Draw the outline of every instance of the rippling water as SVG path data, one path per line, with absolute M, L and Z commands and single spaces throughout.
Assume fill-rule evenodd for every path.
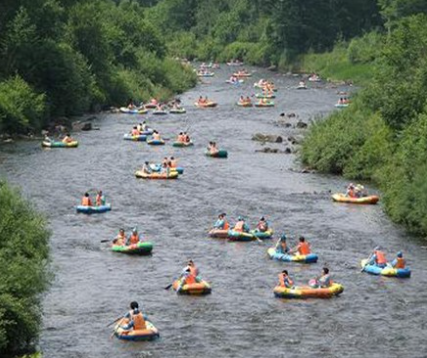
M 386 218 L 380 206 L 350 206 L 331 203 L 329 192 L 343 191 L 346 183 L 342 178 L 293 172 L 289 169 L 297 166 L 294 155 L 254 153 L 261 145 L 251 140 L 252 133 L 259 132 L 286 136 L 304 133 L 273 125 L 281 112 L 295 112 L 304 120 L 329 112 L 337 100 L 336 89 L 314 88 L 307 91 L 295 91 L 299 79 L 254 69 L 254 79 L 238 88 L 223 83 L 232 69 L 221 69 L 214 78 L 181 96 L 188 112 L 184 116 L 144 117 L 166 137 L 172 138 L 180 131 L 189 129 L 196 144 L 193 148 L 150 147 L 145 144 L 123 141 L 122 136 L 133 124 L 137 117 L 107 114 L 98 120 L 101 131 L 75 133 L 81 147 L 68 150 L 43 150 L 38 143 L 22 143 L 3 147 L 0 153 L 0 172 L 25 192 L 50 219 L 53 235 L 51 242 L 55 280 L 44 300 L 44 327 L 40 346 L 47 358 L 78 357 L 278 357 L 426 357 L 427 251 L 421 248 L 423 244 L 405 233 Z M 318 264 L 304 266 L 270 261 L 265 252 L 272 242 L 232 243 L 207 238 L 206 234 L 217 214 L 223 210 L 231 219 L 244 214 L 253 225 L 261 215 L 266 215 L 276 232 L 286 231 L 292 238 L 305 234 L 320 259 Z M 320 273 L 323 263 L 330 267 L 335 280 L 346 287 L 341 297 L 329 300 L 286 301 L 274 298 L 272 291 L 280 271 L 286 267 L 300 284 Z M 125 311 L 132 300 L 139 300 L 162 335 L 156 342 L 126 343 L 110 338 L 111 329 L 105 326 Z M 410 280 L 387 279 L 360 273 L 359 262 L 377 244 L 382 244 L 391 255 L 402 248 L 414 273 Z M 135 257 L 113 254 L 99 241 L 115 236 L 119 227 L 131 228 L 135 225 L 155 244 L 153 257 Z M 206 297 L 182 297 L 164 290 L 190 257 L 198 264 L 203 277 L 213 284 L 213 293 Z M 158 161 L 173 154 L 185 169 L 185 174 L 176 181 L 140 181 L 132 175 L 144 160 Z M 234 104 L 241 94 L 255 94 L 252 82 L 262 77 L 273 78 L 279 89 L 276 109 L 237 108 Z M 87 188 L 102 188 L 113 205 L 113 211 L 99 216 L 76 215 L 74 207 Z M 229 160 L 217 160 L 205 157 L 202 152 L 211 139 L 229 151 Z M 191 105 L 199 96 L 206 94 L 221 104 L 216 109 L 198 110 Z

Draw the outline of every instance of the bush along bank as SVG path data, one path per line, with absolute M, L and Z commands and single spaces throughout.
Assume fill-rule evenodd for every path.
M 427 30 L 424 25 L 427 20 L 427 15 L 419 14 L 401 19 L 392 30 L 377 59 L 373 77 L 371 83 L 359 93 L 348 109 L 334 113 L 328 118 L 313 125 L 303 144 L 301 157 L 304 164 L 320 171 L 343 175 L 348 178 L 373 180 L 383 192 L 383 201 L 385 210 L 394 221 L 405 225 L 411 232 L 427 235 L 427 171 L 427 63 Z
M 0 181 L 0 309 L 0 357 L 12 357 L 17 354 L 22 354 L 33 350 L 37 340 L 41 324 L 41 294 L 47 289 L 50 279 L 50 274 L 48 270 L 49 260 L 49 232 L 46 221 L 32 206 L 27 200 L 23 199 L 18 191 L 10 187 L 5 181 Z

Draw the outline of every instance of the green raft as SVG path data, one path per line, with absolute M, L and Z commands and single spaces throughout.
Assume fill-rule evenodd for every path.
M 154 245 L 150 242 L 138 242 L 140 243 L 125 246 L 115 245 L 112 246 L 111 249 L 113 252 L 117 252 L 132 255 L 150 255 L 152 251 Z
M 228 152 L 225 150 L 219 150 L 218 152 L 213 154 L 207 151 L 205 153 L 206 156 L 216 158 L 227 158 L 228 156 Z
M 192 141 L 188 142 L 184 143 L 185 142 L 179 142 L 177 141 L 172 144 L 173 147 L 189 147 L 194 145 Z

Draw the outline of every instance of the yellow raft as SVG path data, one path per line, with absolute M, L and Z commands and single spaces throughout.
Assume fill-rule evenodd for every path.
M 358 198 L 349 197 L 344 194 L 340 193 L 337 193 L 332 195 L 332 197 L 333 201 L 338 202 L 344 203 L 359 204 L 375 204 L 379 201 L 380 197 L 376 195 L 372 195 Z
M 169 174 L 165 173 L 152 173 L 148 174 L 143 172 L 144 171 L 137 171 L 136 170 L 135 175 L 137 178 L 146 179 L 155 179 L 162 180 L 173 179 L 177 179 L 178 177 L 178 172 L 176 171 L 171 171 Z
M 330 287 L 324 288 L 313 288 L 309 286 L 304 286 L 288 288 L 280 286 L 276 286 L 274 289 L 274 296 L 281 298 L 301 298 L 299 299 L 308 298 L 330 298 L 336 296 L 340 294 L 344 291 L 344 287 L 340 284 L 334 282 Z

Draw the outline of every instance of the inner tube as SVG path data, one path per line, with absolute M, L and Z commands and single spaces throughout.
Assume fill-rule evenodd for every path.
M 308 87 L 304 85 L 304 86 L 299 85 L 296 89 L 299 90 L 304 90 L 308 89 Z
M 154 115 L 167 115 L 168 113 L 167 111 L 163 110 L 155 110 L 151 113 Z
M 266 103 L 260 102 L 255 103 L 255 107 L 261 107 L 259 108 L 266 107 L 274 107 L 275 105 L 273 101 L 271 101 Z
M 299 286 L 289 288 L 278 286 L 274 287 L 274 296 L 281 298 L 293 298 L 297 299 L 310 298 L 331 298 L 340 294 L 344 291 L 344 287 L 341 284 L 335 283 L 327 288 L 313 288 L 309 286 Z
M 150 341 L 160 337 L 158 329 L 154 326 L 152 322 L 148 320 L 145 320 L 146 324 L 146 330 L 134 330 L 126 331 L 121 328 L 122 325 L 126 325 L 129 321 L 125 318 L 122 318 L 116 325 L 114 330 L 114 334 L 118 339 L 130 341 Z
M 346 104 L 335 104 L 335 107 L 338 108 L 346 108 L 350 105 L 348 103 Z
M 229 230 L 228 235 L 228 239 L 231 241 L 237 241 L 246 242 L 255 240 L 255 236 L 252 234 L 251 233 L 239 232 L 233 230 Z
M 272 94 L 268 95 L 257 93 L 259 94 L 254 95 L 257 97 L 255 98 L 266 99 L 271 99 L 276 98 L 276 95 Z
M 76 207 L 76 211 L 79 213 L 91 214 L 96 213 L 104 213 L 111 210 L 111 204 L 104 204 L 106 205 L 96 206 L 87 206 L 79 205 Z
M 173 147 L 189 147 L 194 145 L 194 143 L 190 141 L 191 142 L 179 142 L 177 141 L 172 144 Z
M 79 142 L 77 141 L 73 141 L 68 143 L 64 143 L 60 141 L 43 141 L 41 145 L 43 146 L 41 147 L 52 148 L 74 148 L 78 147 Z
M 205 155 L 209 157 L 216 158 L 227 158 L 228 156 L 228 152 L 225 150 L 219 150 L 218 152 L 214 153 L 212 153 L 208 151 L 205 152 Z
M 157 103 L 151 102 L 147 104 L 146 103 L 145 108 L 150 109 L 156 109 L 158 104 L 159 103 L 155 102 Z
M 284 254 L 276 251 L 275 248 L 268 248 L 267 252 L 270 258 L 275 260 L 287 262 L 293 262 L 310 264 L 311 263 L 316 263 L 318 259 L 318 255 L 312 253 L 308 255 L 296 255 Z
M 182 114 L 186 113 L 186 109 L 184 108 L 174 108 L 170 109 L 169 113 L 174 114 Z
M 253 106 L 252 102 L 242 102 L 238 101 L 236 104 L 238 105 L 236 106 L 245 107 L 251 107 Z
M 175 280 L 172 286 L 175 291 L 179 294 L 198 295 L 203 295 L 210 294 L 212 289 L 211 288 L 210 284 L 203 280 L 194 284 L 184 285 L 180 291 L 177 291 L 181 283 L 181 280 Z
M 147 255 L 151 254 L 153 248 L 153 244 L 150 242 L 138 242 L 140 243 L 124 246 L 118 245 L 114 245 L 111 247 L 111 251 L 121 253 L 132 255 Z
M 212 101 L 208 101 L 207 103 L 203 103 L 195 102 L 195 106 L 201 108 L 213 108 L 217 106 L 218 105 L 217 103 Z
M 143 134 L 137 135 L 135 136 L 129 133 L 125 133 L 123 137 L 124 140 L 137 141 L 146 141 L 147 137 L 147 135 L 141 135 Z
M 121 107 L 120 110 L 121 113 L 128 114 L 145 114 L 149 111 L 145 108 L 140 108 L 130 109 L 126 107 Z
M 268 231 L 263 232 L 256 229 L 255 230 L 251 230 L 250 233 L 256 237 L 260 239 L 271 239 L 273 235 L 273 230 L 271 229 L 266 230 Z
M 165 145 L 165 144 L 164 140 L 160 139 L 161 140 L 149 139 L 151 140 L 147 140 L 147 144 L 150 145 Z
M 135 175 L 137 178 L 146 179 L 158 179 L 160 180 L 177 179 L 179 174 L 175 171 L 171 171 L 169 174 L 169 175 L 166 173 L 154 173 L 148 174 L 141 171 L 137 171 L 136 170 Z
M 244 83 L 244 80 L 242 79 L 238 79 L 237 81 L 227 80 L 225 81 L 226 83 L 235 85 L 236 84 L 240 84 Z
M 215 73 L 211 72 L 206 72 L 208 73 L 197 73 L 197 76 L 200 77 L 214 77 Z
M 369 265 L 367 264 L 368 260 L 367 261 L 366 259 L 361 261 L 361 266 L 363 271 L 374 275 L 380 275 L 388 277 L 407 278 L 411 277 L 411 271 L 409 268 L 399 269 L 394 268 L 390 266 L 388 266 L 384 268 L 379 267 L 375 265 Z
M 238 62 L 227 62 L 227 65 L 230 66 L 243 66 L 244 62 L 236 61 Z
M 253 75 L 250 73 L 233 73 L 233 76 L 236 77 L 240 78 L 241 77 L 250 77 Z
M 219 238 L 224 239 L 228 238 L 228 234 L 229 230 L 217 229 L 213 228 L 215 229 L 210 230 L 208 234 L 209 237 L 214 238 Z
M 371 205 L 377 204 L 380 198 L 376 195 L 372 195 L 364 197 L 356 198 L 349 197 L 344 194 L 340 193 L 332 194 L 332 198 L 334 202 L 346 203 L 357 204 L 373 204 Z

